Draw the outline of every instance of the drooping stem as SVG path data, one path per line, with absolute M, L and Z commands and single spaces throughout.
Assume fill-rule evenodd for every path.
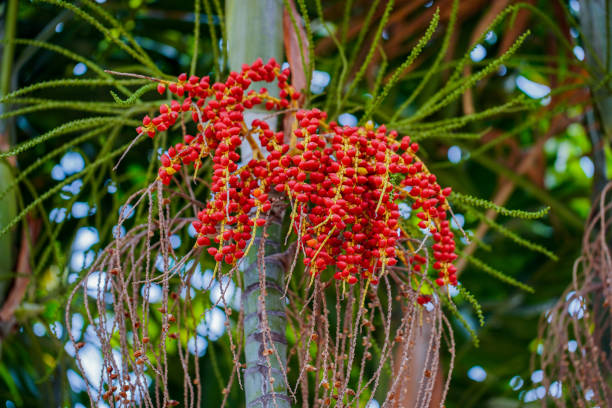
M 287 351 L 285 306 L 283 298 L 283 278 L 285 274 L 285 265 L 280 255 L 282 233 L 281 226 L 285 208 L 279 201 L 273 207 L 267 218 L 267 223 L 264 230 L 260 230 L 242 266 L 244 286 L 243 299 L 246 368 L 244 372 L 244 388 L 247 408 L 265 407 L 286 408 L 291 406 L 284 373 L 286 367 Z M 229 68 L 234 71 L 240 71 L 243 62 L 249 64 L 258 58 L 266 61 L 272 57 L 280 62 L 283 54 L 282 0 L 266 0 L 256 1 L 226 0 L 226 16 Z M 248 161 L 252 155 L 251 147 L 246 140 L 241 147 L 243 162 Z M 248 123 L 256 118 L 261 119 L 265 116 L 265 112 L 258 112 L 244 118 Z M 276 127 L 276 121 L 269 126 Z

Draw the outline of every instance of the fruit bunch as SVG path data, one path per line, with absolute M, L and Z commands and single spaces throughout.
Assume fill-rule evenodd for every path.
M 173 175 L 186 165 L 192 165 L 197 173 L 205 157 L 212 156 L 212 197 L 193 223 L 198 235 L 196 245 L 205 247 L 218 263 L 234 264 L 244 257 L 257 229 L 265 225 L 265 217 L 272 207 L 271 197 L 285 198 L 291 205 L 291 227 L 298 237 L 299 249 L 304 253 L 304 262 L 313 278 L 327 269 L 334 271 L 334 278 L 352 284 L 362 279 L 375 285 L 387 267 L 396 265 L 398 257 L 417 271 L 430 266 L 438 272 L 437 285 L 457 284 L 453 262 L 456 258 L 454 238 L 447 217 L 449 188 L 442 188 L 417 155 L 419 145 L 406 136 L 400 139 L 395 131 L 388 131 L 384 125 L 375 128 L 370 122 L 364 126 L 343 126 L 328 120 L 326 113 L 317 109 L 298 109 L 299 92 L 288 83 L 289 69 L 282 70 L 273 59 L 266 63 L 258 60 L 251 65 L 244 65 L 240 73 L 232 72 L 225 82 L 210 83 L 209 77 L 179 75 L 177 82 L 160 81 L 158 91 L 163 94 L 167 89 L 182 100 L 160 106 L 159 115 L 153 118 L 146 116 L 137 131 L 151 137 L 174 126 L 180 117 L 190 119 L 197 125 L 195 135 L 188 135 L 162 155 L 158 176 L 162 183 L 169 185 Z M 432 262 L 411 248 L 410 237 L 400 224 L 399 200 L 412 200 L 420 230 L 434 240 Z M 267 110 L 292 116 L 293 126 L 286 133 L 274 131 L 265 120 L 255 119 L 249 126 L 245 121 L 245 111 L 262 104 Z M 254 82 L 275 82 L 279 90 L 278 96 L 273 96 L 264 87 L 257 91 L 251 88 Z M 246 139 L 253 150 L 253 159 L 242 164 L 241 146 Z M 411 256 L 404 257 L 405 245 L 409 246 Z

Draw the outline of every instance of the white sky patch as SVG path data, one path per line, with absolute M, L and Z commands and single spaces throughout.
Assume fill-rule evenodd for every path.
M 544 98 L 546 96 L 550 94 L 551 89 L 546 85 L 538 83 L 539 82 L 532 81 L 521 75 L 516 77 L 516 84 L 519 89 L 531 98 L 536 99 Z
M 115 182 L 110 182 L 108 185 L 107 190 L 109 194 L 114 194 L 117 190 L 117 186 Z
M 562 385 L 559 381 L 555 381 L 550 385 L 548 394 L 554 398 L 559 398 L 563 395 L 562 389 Z
M 579 33 L 575 28 L 571 27 L 569 31 L 570 31 L 570 35 L 574 38 L 578 38 L 579 34 Z
M 71 256 L 70 262 L 70 266 L 73 270 L 77 272 L 87 268 L 92 264 L 95 258 L 95 253 L 91 250 L 87 251 L 74 251 Z
M 37 322 L 33 324 L 33 331 L 36 336 L 41 337 L 45 335 L 46 333 L 46 329 L 45 325 L 39 322 Z
M 61 191 L 66 192 L 72 194 L 73 196 L 79 194 L 80 190 L 83 185 L 83 181 L 80 179 L 78 179 L 73 181 L 73 182 L 62 187 Z M 60 194 L 62 198 L 67 199 L 71 197 L 64 194 Z
M 524 384 L 524 381 L 519 375 L 512 377 L 509 382 L 510 387 L 515 391 L 519 390 Z
M 576 57 L 579 61 L 583 61 L 585 57 L 585 53 L 584 49 L 580 46 L 576 45 L 573 49 L 573 52 Z
M 72 247 L 73 250 L 79 250 L 84 251 L 88 249 L 93 245 L 99 242 L 99 234 L 96 228 L 90 227 L 82 227 L 78 229 L 73 242 Z
M 463 227 L 465 223 L 465 218 L 462 213 L 458 213 L 454 214 L 454 217 L 451 217 L 451 224 L 452 228 L 456 229 L 463 228 Z
M 181 244 L 181 239 L 178 235 L 174 234 L 175 235 L 170 236 L 169 240 L 171 245 L 173 249 L 177 249 Z
M 319 94 L 323 92 L 326 86 L 330 83 L 331 77 L 329 73 L 322 71 L 315 70 L 312 75 L 311 81 L 310 90 L 313 94 Z
M 375 399 L 373 399 L 369 401 L 365 407 L 366 408 L 379 408 L 380 406 L 379 402 Z
M 49 212 L 49 217 L 50 221 L 58 223 L 60 223 L 65 219 L 66 215 L 66 208 L 54 208 Z
M 576 14 L 578 14 L 580 11 L 580 5 L 579 0 L 570 0 L 569 2 L 570 10 Z
M 67 369 L 67 375 L 68 381 L 73 392 L 78 393 L 87 391 L 87 385 L 83 379 L 78 373 L 71 369 Z M 76 408 L 76 404 L 75 407 Z
M 531 375 L 531 381 L 534 383 L 538 383 L 542 381 L 543 379 L 543 370 L 535 370 Z
M 223 306 L 224 302 L 228 304 L 232 301 L 233 294 L 234 296 L 236 286 L 232 280 L 227 277 L 223 277 L 220 282 L 218 281 L 214 283 L 210 291 L 210 299 L 213 304 L 217 304 Z
M 72 216 L 77 219 L 86 217 L 90 214 L 89 213 L 90 208 L 88 203 L 78 201 L 73 204 L 71 211 Z
M 342 126 L 349 126 L 353 127 L 357 125 L 358 124 L 358 120 L 356 116 L 352 114 L 348 113 L 343 113 L 338 116 L 338 123 Z
M 79 341 L 80 338 L 82 334 L 82 330 L 84 326 L 84 319 L 82 315 L 78 313 L 76 313 L 72 315 L 71 324 L 71 333 L 75 340 L 75 341 Z
M 119 210 L 119 216 L 125 219 L 128 219 L 134 216 L 134 209 L 132 205 L 130 204 L 124 204 L 126 205 L 120 207 Z
M 544 386 L 540 386 L 535 389 L 530 390 L 525 393 L 524 396 L 524 402 L 528 403 L 531 402 L 544 398 L 546 395 L 546 389 Z
M 161 256 L 163 255 L 158 253 L 157 258 L 156 256 L 155 267 L 159 270 L 157 271 L 163 272 L 166 268 L 163 256 Z M 167 261 L 168 263 L 167 268 L 170 269 L 175 265 L 175 261 L 173 257 L 168 257 Z
M 483 60 L 486 57 L 487 53 L 486 49 L 483 45 L 479 44 L 478 44 L 471 50 L 470 55 L 470 57 L 473 62 L 479 62 Z
M 146 297 L 148 290 L 148 297 L 149 303 L 158 303 L 162 301 L 163 292 L 161 286 L 157 284 L 153 283 L 149 283 L 148 285 L 143 285 L 141 292 L 142 297 Z
M 100 272 L 96 271 L 91 273 L 87 278 L 86 283 L 86 288 L 89 295 L 96 297 L 97 295 L 98 289 L 103 290 L 105 284 L 106 276 L 106 272 Z
M 119 227 L 116 225 L 115 225 L 112 230 L 112 234 L 114 238 L 120 238 L 126 235 L 126 230 L 124 226 Z
M 579 161 L 581 169 L 582 169 L 584 173 L 587 178 L 592 178 L 595 170 L 594 165 L 590 157 L 588 156 L 582 156 Z
M 205 320 L 207 328 L 207 334 L 210 340 L 214 341 L 220 338 L 224 334 L 225 330 L 225 325 L 226 317 L 225 312 L 220 309 L 215 307 L 205 313 Z
M 64 329 L 62 324 L 58 321 L 54 321 L 56 322 L 50 324 L 49 327 L 50 331 L 59 339 L 63 336 Z
M 91 344 L 87 343 L 77 352 L 83 363 L 83 373 L 85 377 L 89 382 L 91 386 L 97 390 L 98 385 L 99 386 L 102 373 L 103 363 L 103 358 L 98 348 Z
M 480 365 L 475 365 L 468 370 L 467 376 L 472 380 L 478 382 L 482 382 L 486 379 L 487 375 L 487 374 L 483 367 L 479 366 Z
M 398 209 L 402 218 L 406 219 L 410 218 L 410 217 L 412 210 L 412 208 L 407 204 L 402 202 L 398 204 Z
M 73 74 L 76 76 L 80 76 L 84 75 L 87 71 L 87 67 L 84 63 L 80 62 L 78 63 L 77 63 L 73 69 Z
M 571 291 L 566 297 L 566 301 L 570 301 L 568 308 L 568 312 L 572 318 L 580 319 L 583 318 L 586 310 L 586 307 L 584 303 L 584 298 L 581 296 L 576 296 L 575 292 Z
M 56 165 L 52 168 L 51 173 L 51 178 L 54 180 L 59 181 L 64 180 L 66 176 L 63 169 L 61 165 Z
M 85 166 L 85 162 L 83 158 L 80 153 L 72 151 L 68 151 L 60 160 L 60 164 L 63 170 L 66 175 L 71 175 L 79 172 L 83 170 Z
M 198 355 L 200 357 L 204 355 L 206 351 L 208 345 L 208 341 L 202 336 L 198 335 L 195 338 L 188 339 L 187 347 L 190 353 L 194 355 Z
M 461 160 L 462 152 L 460 147 L 455 145 L 449 148 L 447 153 L 448 159 L 451 163 L 457 163 Z

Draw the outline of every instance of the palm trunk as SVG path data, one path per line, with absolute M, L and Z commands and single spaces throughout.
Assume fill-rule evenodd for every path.
M 282 298 L 282 290 L 285 267 L 278 255 L 281 247 L 282 231 L 282 221 L 285 210 L 283 206 L 275 205 L 268 217 L 265 234 L 259 234 L 244 262 L 243 270 L 244 282 L 243 306 L 246 367 L 244 374 L 244 389 L 247 408 L 268 407 L 289 408 L 290 404 L 286 383 L 283 373 L 286 366 L 287 352 L 285 304 Z M 226 0 L 227 30 L 226 36 L 229 48 L 229 65 L 232 70 L 239 71 L 243 63 L 251 63 L 259 57 L 265 62 L 272 57 L 281 62 L 283 50 L 282 0 L 262 0 L 254 1 Z M 248 161 L 250 148 L 247 142 L 242 147 L 243 162 Z M 266 114 L 262 111 L 244 119 L 251 122 L 257 116 L 261 117 Z M 258 259 L 263 255 L 263 260 Z

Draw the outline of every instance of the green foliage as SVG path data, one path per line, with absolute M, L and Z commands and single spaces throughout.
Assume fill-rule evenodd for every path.
M 123 124 L 137 126 L 138 122 L 120 117 L 92 117 L 71 121 L 59 126 L 36 138 L 22 143 L 7 151 L 0 153 L 0 158 L 15 156 L 20 154 L 42 143 L 47 142 L 52 139 L 69 133 L 89 129 L 93 127 L 102 126 L 110 123 Z
M 504 173 L 504 160 L 516 139 L 524 151 L 549 128 L 554 117 L 572 111 L 572 101 L 545 108 L 540 101 L 504 88 L 511 78 L 530 70 L 547 79 L 570 78 L 578 82 L 552 89 L 551 98 L 582 87 L 584 74 L 567 69 L 567 55 L 547 55 L 546 39 L 550 32 L 569 50 L 574 47 L 550 17 L 550 5 L 539 3 L 548 12 L 521 3 L 503 11 L 473 43 L 468 43 L 474 21 L 459 16 L 460 1 L 455 0 L 449 17 L 436 12 L 421 37 L 405 39 L 416 46 L 399 57 L 388 58 L 382 33 L 399 7 L 393 3 L 346 1 L 340 18 L 332 15 L 325 2 L 296 1 L 306 29 L 308 57 L 307 93 L 314 68 L 331 73 L 331 82 L 323 95 L 312 95 L 311 104 L 322 105 L 333 115 L 351 111 L 362 121 L 374 117 L 422 142 L 431 169 L 439 169 L 441 182 L 471 194 L 452 193 L 451 202 L 465 210 L 465 214 L 520 246 L 559 261 L 558 265 L 544 262 L 529 251 L 517 251 L 513 246 L 497 245 L 488 253 L 489 242 L 479 242 L 477 253 L 466 258 L 471 266 L 462 273 L 461 295 L 473 308 L 481 326 L 485 318 L 479 300 L 487 310 L 487 320 L 498 324 L 479 330 L 481 348 L 460 360 L 447 406 L 463 406 L 463 390 L 473 390 L 475 386 L 462 376 L 475 360 L 501 383 L 481 393 L 474 404 L 485 406 L 494 396 L 511 394 L 505 385 L 509 375 L 526 374 L 526 346 L 534 332 L 534 310 L 544 306 L 571 277 L 568 261 L 579 244 L 578 233 L 583 221 L 567 204 L 570 200 L 589 200 L 589 179 L 577 187 L 574 176 L 548 190 L 518 175 Z M 219 78 L 226 70 L 227 46 L 225 21 L 220 0 L 193 1 L 172 4 L 156 2 L 130 9 L 128 4 L 109 1 L 109 8 L 87 0 L 77 4 L 59 0 L 43 0 L 71 12 L 78 20 L 66 20 L 65 27 L 79 27 L 77 32 L 66 31 L 48 40 L 19 39 L 12 41 L 17 47 L 38 49 L 34 63 L 24 65 L 19 75 L 20 89 L 0 98 L 0 103 L 20 106 L 1 112 L 0 120 L 17 117 L 28 119 L 18 123 L 17 143 L 0 157 L 18 156 L 20 170 L 14 173 L 14 179 L 0 186 L 0 200 L 15 192 L 21 199 L 20 212 L 8 226 L 2 225 L 2 235 L 31 214 L 44 219 L 45 230 L 32 255 L 35 281 L 53 267 L 60 268 L 56 279 L 62 282 L 56 292 L 40 288 L 36 281 L 26 300 L 33 310 L 68 291 L 67 276 L 73 272 L 69 266 L 73 231 L 82 226 L 98 227 L 101 241 L 109 241 L 120 204 L 146 180 L 155 179 L 155 164 L 142 149 L 125 160 L 119 173 L 109 170 L 133 137 L 141 115 L 152 110 L 155 103 L 147 99 L 154 85 L 140 79 L 116 79 L 103 69 L 145 72 L 165 79 L 179 72 L 212 73 Z M 2 396 L 18 404 L 20 393 L 25 406 L 37 406 L 36 386 L 22 388 L 44 373 L 54 373 L 65 382 L 62 364 L 74 368 L 72 360 L 61 354 L 63 342 L 45 343 L 49 337 L 36 338 L 29 329 L 15 338 L 28 341 L 25 347 L 12 340 L 4 344 L 3 364 L 10 360 L 10 367 L 27 367 L 28 373 L 1 370 Z M 531 11 L 544 28 L 531 21 L 532 36 L 520 35 L 506 53 L 474 64 L 469 53 L 477 44 L 485 44 L 489 56 L 498 52 L 498 45 L 486 45 L 485 36 L 492 31 L 502 38 L 519 9 Z M 533 220 L 548 216 L 553 220 L 555 239 L 542 235 L 541 240 L 549 249 L 490 219 L 480 211 L 490 209 L 510 218 Z M 96 215 L 49 224 L 49 207 L 70 209 L 77 196 L 65 201 L 57 196 L 65 186 L 78 179 L 86 181 L 80 198 L 99 206 Z M 223 340 L 209 343 L 208 354 L 200 360 L 209 379 L 204 386 L 219 389 L 232 369 L 229 348 Z M 61 155 L 68 150 L 80 151 L 87 162 L 85 169 L 58 183 L 49 180 L 49 171 Z M 508 208 L 545 208 L 534 212 L 510 209 L 476 197 L 489 197 L 500 174 L 518 183 Z M 508 300 L 507 290 L 474 272 L 475 268 L 528 292 L 533 289 L 508 275 L 526 274 L 537 294 L 520 298 L 516 304 Z M 34 30 L 41 30 L 51 19 L 48 8 L 22 3 L 29 11 L 21 13 Z M 460 96 L 471 87 L 480 111 L 461 116 Z M 451 299 L 439 298 L 479 344 L 473 328 Z M 447 143 L 458 143 L 466 153 L 458 166 L 445 161 Z M 314 56 L 316 41 L 330 36 L 337 48 L 331 56 Z M 87 78 L 57 78 L 72 69 L 64 59 L 87 65 Z M 47 324 L 63 317 L 21 312 L 20 323 L 29 328 L 36 319 L 44 319 Z M 54 366 L 38 361 L 25 363 L 31 345 L 33 355 L 54 354 Z M 308 11 L 314 8 L 328 35 L 318 34 Z M 171 16 L 192 11 L 196 21 L 193 26 Z M 164 134 L 146 149 L 166 148 L 170 142 Z M 549 172 L 559 155 L 557 147 L 548 153 L 546 167 Z M 493 128 L 501 134 L 486 143 L 480 139 Z M 39 33 L 27 30 L 20 24 L 19 36 L 33 38 Z M 168 44 L 177 53 L 169 57 L 157 51 Z M 502 371 L 510 358 L 516 359 L 515 372 Z M 109 181 L 118 186 L 116 195 L 105 194 Z M 200 184 L 193 187 L 203 198 L 208 191 Z M 351 37 L 349 29 L 359 21 L 362 27 Z M 372 78 L 369 71 L 378 53 L 380 57 Z M 462 75 L 467 64 L 474 66 L 472 75 Z M 512 74 L 494 75 L 502 65 Z M 63 406 L 83 399 L 73 394 Z M 145 221 L 139 208 L 133 222 Z M 152 12 L 160 12 L 164 19 L 152 19 Z M 445 28 L 443 37 L 435 32 L 438 25 Z M 488 265 L 503 265 L 504 273 Z M 459 340 L 459 350 L 467 350 L 463 340 Z M 179 231 L 185 243 L 192 239 Z M 297 26 L 296 16 L 291 16 L 293 27 Z M 242 401 L 232 394 L 230 402 Z M 422 7 L 414 13 L 422 15 Z
M 157 85 L 155 83 L 151 83 L 142 86 L 131 95 L 125 100 L 121 100 L 117 95 L 117 94 L 110 90 L 111 95 L 117 104 L 123 106 L 128 106 L 133 105 L 139 100 L 140 96 L 144 95 L 145 93 L 155 89 Z
M 547 249 L 537 244 L 527 240 L 503 226 L 487 217 L 483 214 L 465 205 L 460 205 L 466 212 L 466 213 L 475 217 L 505 237 L 524 247 L 533 251 L 542 253 L 554 261 L 558 261 L 558 257 Z
M 405 70 L 412 65 L 412 64 L 421 53 L 426 44 L 429 42 L 439 24 L 440 14 L 439 8 L 437 8 L 431 21 L 424 35 L 419 40 L 406 59 L 395 71 L 391 77 L 387 82 L 381 94 L 379 95 L 374 94 L 373 102 L 368 105 L 362 120 L 369 119 L 371 114 L 381 103 L 388 95 L 390 91 L 396 84 Z M 385 70 L 381 68 L 381 73 Z
M 480 343 L 478 336 L 474 330 L 465 318 L 458 309 L 454 302 L 452 300 L 448 299 L 443 296 L 441 296 L 442 303 L 449 309 L 452 314 L 460 323 L 464 329 L 468 332 L 473 343 L 475 347 L 479 347 Z
M 5 234 L 31 211 L 36 206 L 60 191 L 65 186 L 71 183 L 86 174 L 94 171 L 98 167 L 111 161 L 114 157 L 119 155 L 125 151 L 125 149 L 131 144 L 129 143 L 124 145 L 105 156 L 101 157 L 92 163 L 88 165 L 86 169 L 76 173 L 57 184 L 42 194 L 35 200 L 29 204 L 15 217 L 5 227 L 0 230 L 0 238 Z M 141 139 L 137 143 L 142 141 L 145 139 Z
M 481 306 L 476 299 L 463 285 L 458 285 L 458 289 L 460 293 L 472 306 L 479 320 L 480 326 L 484 328 L 485 322 L 484 317 Z

